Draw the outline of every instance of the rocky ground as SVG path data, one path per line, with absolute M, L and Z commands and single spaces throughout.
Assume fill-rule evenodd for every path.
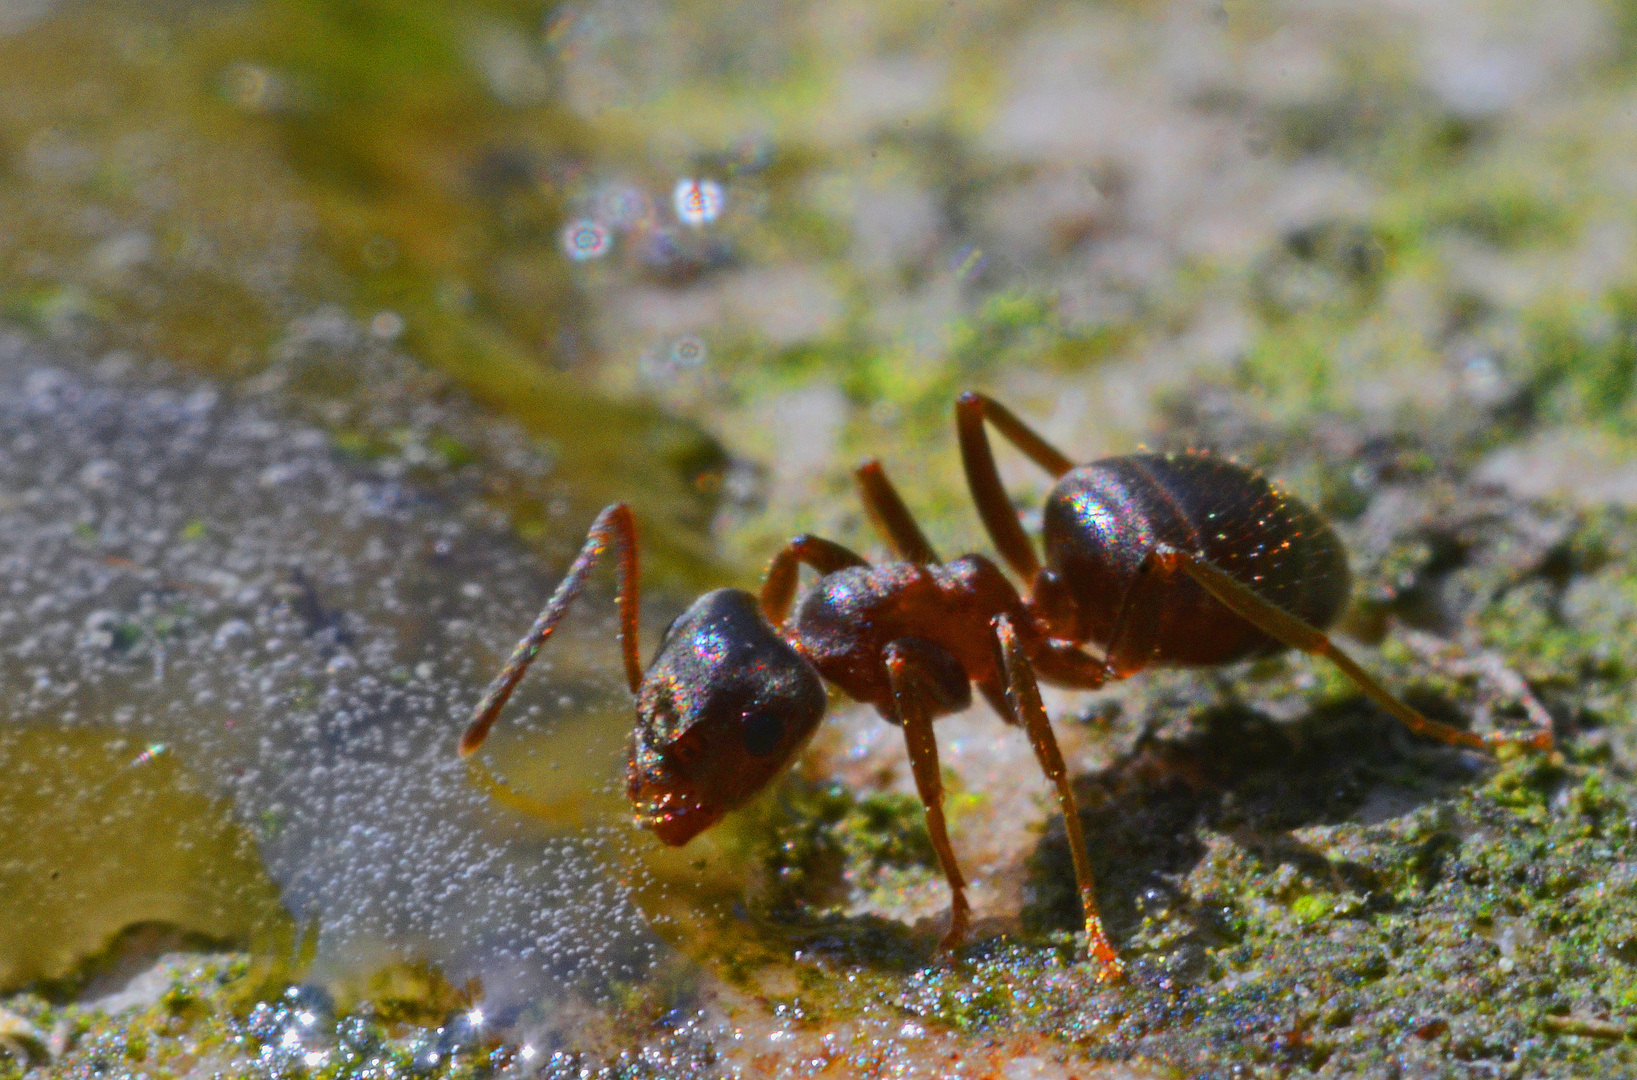
M 268 4 L 224 9 L 0 4 L 0 299 L 16 381 L 37 396 L 90 387 L 61 413 L 63 437 L 10 446 L 0 525 L 30 538 L 7 611 L 5 754 L 21 829 L 0 839 L 11 920 L 55 918 L 54 929 L 9 938 L 3 1069 L 85 1074 L 1006 1075 L 1616 1075 L 1633 1071 L 1637 906 L 1631 623 L 1637 616 L 1637 306 L 1632 289 L 1633 16 L 1624 3 L 1031 4 L 650 4 L 606 1 L 550 8 Z M 1320 661 L 1285 657 L 1210 673 L 1151 672 L 1114 691 L 1052 698 L 1128 985 L 1100 988 L 1075 957 L 1068 854 L 1025 743 L 980 707 L 942 724 L 955 842 L 973 882 L 979 932 L 957 958 L 931 954 L 945 910 L 894 729 L 843 706 L 780 788 L 675 859 L 629 840 L 614 787 L 622 716 L 601 622 L 571 643 L 487 761 L 512 788 L 474 787 L 435 753 L 436 738 L 543 589 L 524 554 L 560 567 L 603 502 L 631 498 L 652 554 L 652 629 L 700 587 L 752 583 L 775 545 L 803 528 L 879 553 L 849 485 L 854 462 L 881 455 L 940 550 L 984 549 L 950 438 L 953 395 L 972 385 L 996 392 L 1077 459 L 1148 446 L 1214 448 L 1267 471 L 1337 523 L 1357 576 L 1346 646 L 1425 712 L 1480 729 L 1552 721 L 1556 754 L 1471 754 L 1411 740 Z M 658 961 L 641 972 L 596 966 L 587 991 L 508 1011 L 494 966 L 520 906 L 609 916 Z M 140 504 L 143 448 L 118 432 L 217 423 L 243 408 L 268 426 L 244 493 L 224 470 L 208 498 Z M 72 896 L 38 852 L 106 815 L 150 831 L 183 806 L 188 858 L 147 858 L 172 892 L 126 906 L 137 887 L 76 856 Z M 325 833 L 323 806 L 380 808 L 395 783 L 441 809 L 358 841 Z M 603 835 L 608 894 L 572 903 L 525 856 L 568 867 Z M 400 540 L 454 519 L 485 539 L 456 570 Z M 482 864 L 506 883 L 496 900 L 434 913 L 462 889 L 427 872 Z M 352 915 L 389 941 L 403 931 L 447 970 L 343 946 Z M 215 643 L 230 616 L 297 658 L 267 671 Z M 235 735 L 197 694 L 272 681 Z M 175 700 L 163 733 L 119 732 L 122 705 Z M 1027 521 L 1048 481 L 1008 456 L 1002 471 Z M 410 626 L 402 605 L 437 593 L 460 610 L 453 627 Z M 368 731 L 402 721 L 414 751 L 395 764 L 373 757 Z M 405 493 L 394 525 L 347 508 L 385 489 Z M 721 213 L 675 203 L 683 179 L 717 184 Z M 281 788 L 222 776 L 296 762 Z M 13 439 L 50 420 L 15 394 Z M 370 586 L 370 538 L 387 550 L 391 582 Z M 364 791 L 326 753 L 381 769 Z M 221 593 L 220 572 L 264 587 L 255 598 Z M 315 495 L 275 494 L 295 462 Z M 431 674 L 391 651 L 430 642 Z M 57 462 L 51 484 L 27 480 L 41 454 Z M 79 679 L 70 715 L 47 689 Z M 110 774 L 134 796 L 110 812 Z M 184 476 L 197 445 L 169 448 Z

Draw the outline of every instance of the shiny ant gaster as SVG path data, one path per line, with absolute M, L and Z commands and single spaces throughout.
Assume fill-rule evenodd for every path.
M 634 523 L 624 503 L 601 512 L 568 573 L 481 700 L 459 746 L 463 756 L 478 749 L 516 685 L 611 543 L 618 549 L 620 638 L 628 683 L 637 700 L 638 719 L 630 744 L 626 786 L 638 820 L 667 844 L 682 845 L 754 795 L 787 766 L 824 716 L 826 679 L 902 728 L 931 840 L 953 895 L 948 947 L 963 937 L 969 918 L 964 882 L 945 828 L 934 719 L 967 708 L 973 683 L 1005 721 L 1024 726 L 1041 767 L 1057 788 L 1083 905 L 1090 952 L 1105 979 L 1118 977 L 1122 967 L 1103 930 L 1076 802 L 1035 681 L 1089 690 L 1153 664 L 1219 664 L 1292 646 L 1331 657 L 1370 696 L 1413 730 L 1452 743 L 1483 746 L 1499 741 L 1431 721 L 1391 696 L 1322 634 L 1345 605 L 1350 584 L 1341 543 L 1320 517 L 1249 470 L 1206 454 L 1117 456 L 1077 468 L 996 402 L 968 393 L 957 406 L 958 430 L 968 479 L 984 523 L 1006 562 L 1033 587 L 1026 599 L 980 554 L 942 563 L 876 461 L 856 471 L 872 520 L 886 535 L 899 561 L 873 566 L 841 545 L 813 536 L 797 536 L 773 559 L 758 599 L 735 588 L 707 592 L 670 626 L 645 673 L 637 650 L 638 575 Z M 984 428 L 985 419 L 1060 481 L 1048 499 L 1044 529 L 1048 566 L 1042 569 L 1002 489 Z M 797 570 L 805 562 L 821 576 L 797 598 Z M 1079 643 L 1098 643 L 1102 658 L 1084 652 Z M 1549 746 L 1549 732 L 1526 741 Z
M 1123 679 L 1150 665 L 1214 666 L 1294 648 L 1328 658 L 1369 697 L 1413 732 L 1456 745 L 1480 748 L 1508 742 L 1549 750 L 1553 733 L 1544 728 L 1520 739 L 1495 732 L 1484 736 L 1430 720 L 1388 692 L 1323 633 L 1346 608 L 1352 583 L 1344 547 L 1330 526 L 1302 501 L 1274 489 L 1258 472 L 1208 453 L 1136 454 L 1105 458 L 1077 467 L 1002 405 L 982 394 L 967 392 L 956 403 L 957 434 L 968 484 L 983 523 L 1002 558 L 1031 587 L 1027 606 L 1051 639 L 1096 646 L 1105 657 L 1105 679 Z M 1004 491 L 985 430 L 986 421 L 1057 481 L 1047 497 L 1042 517 L 1043 568 Z

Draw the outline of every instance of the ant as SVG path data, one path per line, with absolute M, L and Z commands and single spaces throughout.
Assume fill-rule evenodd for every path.
M 1247 467 L 1202 451 L 1111 456 L 1078 467 L 996 400 L 968 391 L 956 402 L 957 435 L 968 485 L 983 524 L 1002 558 L 1031 587 L 1026 606 L 1045 634 L 1056 641 L 1094 645 L 1104 656 L 1103 681 L 1123 679 L 1150 665 L 1216 666 L 1294 648 L 1328 658 L 1369 697 L 1414 733 L 1475 749 L 1511 742 L 1546 751 L 1553 745 L 1549 725 L 1521 738 L 1499 733 L 1482 735 L 1430 720 L 1386 690 L 1333 643 L 1325 633 L 1347 606 L 1352 580 L 1340 538 L 1316 512 Z M 1042 514 L 1043 567 L 1001 484 L 985 426 L 986 422 L 1055 480 Z
M 1102 927 L 1079 815 L 1063 759 L 1040 698 L 1034 671 L 1073 685 L 1100 685 L 1102 662 L 1073 646 L 1052 640 L 998 567 L 980 554 L 941 562 L 876 461 L 856 470 L 870 516 L 885 533 L 898 561 L 873 566 L 838 543 L 810 535 L 797 536 L 778 552 L 767 570 L 759 597 L 728 587 L 701 595 L 666 631 L 646 672 L 638 657 L 638 561 L 634 517 L 623 502 L 602 510 L 564 579 L 483 696 L 458 747 L 463 757 L 479 748 L 521 678 L 611 544 L 617 549 L 619 634 L 628 685 L 636 699 L 637 721 L 628 747 L 627 792 L 637 821 L 666 844 L 681 846 L 751 798 L 787 767 L 824 717 L 827 680 L 902 729 L 930 838 L 952 895 L 951 926 L 940 947 L 950 950 L 965 936 L 970 914 L 962 875 L 947 833 L 934 720 L 970 706 L 973 683 L 1003 718 L 1024 728 L 1042 769 L 1055 786 L 1067 826 L 1092 955 L 1104 980 L 1120 977 L 1121 964 Z M 797 597 L 798 570 L 804 563 L 821 575 Z
M 1025 599 L 989 559 L 975 554 L 942 563 L 876 460 L 855 471 L 871 521 L 886 536 L 898 561 L 873 566 L 840 544 L 807 534 L 792 539 L 771 561 L 758 598 L 733 588 L 700 596 L 667 630 L 646 673 L 637 657 L 638 569 L 635 526 L 628 506 L 614 503 L 597 517 L 575 562 L 478 704 L 459 746 L 463 757 L 478 749 L 524 673 L 611 544 L 618 549 L 620 644 L 638 716 L 629 747 L 627 790 L 637 821 L 670 845 L 682 845 L 749 800 L 786 767 L 824 717 L 827 680 L 902 728 L 933 847 L 952 893 L 951 927 L 941 947 L 958 944 L 970 922 L 965 885 L 945 828 L 934 720 L 969 707 L 973 683 L 1005 721 L 1024 727 L 1041 768 L 1057 789 L 1085 916 L 1089 951 L 1106 981 L 1124 972 L 1102 926 L 1076 800 L 1035 679 L 1074 689 L 1095 689 L 1156 664 L 1214 666 L 1294 647 L 1330 658 L 1370 697 L 1414 732 L 1459 745 L 1483 747 L 1511 740 L 1500 734 L 1480 735 L 1427 719 L 1389 693 L 1324 635 L 1348 602 L 1350 578 L 1342 542 L 1318 514 L 1244 467 L 1206 453 L 1113 456 L 1078 468 L 1002 406 L 970 392 L 958 399 L 957 428 L 967 479 L 985 527 L 1007 564 L 1032 587 Z M 1047 500 L 1043 533 L 1048 566 L 1042 567 L 1002 487 L 984 427 L 986 421 L 1059 481 Z M 798 568 L 804 563 L 821 575 L 797 598 Z M 1534 748 L 1551 747 L 1545 730 L 1520 741 Z

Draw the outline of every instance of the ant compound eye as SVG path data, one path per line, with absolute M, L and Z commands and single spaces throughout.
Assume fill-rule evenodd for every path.
M 778 715 L 770 713 L 757 713 L 746 717 L 742 723 L 741 733 L 746 751 L 755 756 L 765 756 L 776 750 L 784 734 L 784 722 Z
M 665 748 L 666 755 L 676 764 L 685 768 L 690 765 L 701 756 L 703 749 L 698 727 L 683 732 Z

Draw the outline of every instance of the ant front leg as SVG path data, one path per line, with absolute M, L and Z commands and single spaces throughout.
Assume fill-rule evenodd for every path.
M 1033 582 L 1040 568 L 1039 561 L 1001 482 L 984 425 L 986 421 L 1029 458 L 1055 478 L 1069 472 L 1075 465 L 1002 405 L 983 394 L 968 391 L 959 397 L 956 408 L 957 435 L 968 485 L 981 518 L 999 554 L 1025 582 Z
M 618 602 L 621 644 L 628 684 L 634 696 L 642 680 L 637 638 L 638 606 L 638 561 L 634 521 L 628 506 L 620 502 L 604 509 L 593 522 L 583 548 L 529 630 L 518 643 L 507 662 L 487 688 L 458 746 L 463 758 L 479 748 L 524 674 L 580 591 L 611 542 L 618 548 Z
M 916 662 L 916 649 L 897 641 L 887 644 L 884 658 L 899 718 L 902 725 L 917 790 L 924 809 L 930 839 L 952 893 L 951 927 L 938 948 L 952 951 L 964 938 L 969 924 L 970 910 L 965 894 L 965 883 L 948 836 L 943 808 L 943 793 L 938 751 L 932 722 L 939 705 L 935 681 L 922 673 Z
M 1169 570 L 1181 570 L 1196 581 L 1214 597 L 1267 635 L 1289 646 L 1330 659 L 1371 699 L 1399 720 L 1413 733 L 1428 736 L 1453 745 L 1484 748 L 1507 743 L 1518 743 L 1536 749 L 1549 750 L 1552 745 L 1552 733 L 1548 729 L 1520 739 L 1499 733 L 1479 734 L 1432 721 L 1394 696 L 1345 654 L 1324 633 L 1264 599 L 1253 590 L 1205 560 L 1176 549 L 1161 547 L 1152 552 L 1146 561 Z
M 1095 883 L 1077 804 L 1062 755 L 1045 710 L 1031 664 L 1008 617 L 1000 614 L 993 622 L 994 632 L 1007 682 L 1007 699 L 1015 715 L 1025 728 L 1042 771 L 1056 786 L 1078 886 L 1081 896 L 1090 955 L 1100 966 L 1099 981 L 1111 981 L 1123 978 L 1124 968 L 1104 929 L 1095 892 Z
M 774 557 L 764 577 L 760 598 L 762 609 L 769 622 L 776 627 L 783 626 L 795 595 L 799 565 L 804 563 L 824 575 L 852 567 L 868 565 L 863 558 L 840 544 L 819 537 L 803 534 L 794 538 Z

